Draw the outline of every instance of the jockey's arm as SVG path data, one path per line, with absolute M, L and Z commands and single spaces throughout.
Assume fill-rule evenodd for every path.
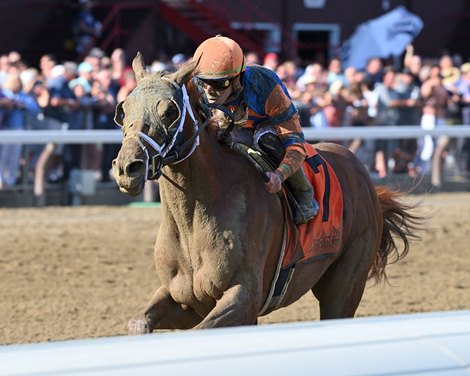
M 282 135 L 281 128 L 275 126 L 276 130 L 285 148 L 285 153 L 283 158 L 278 167 L 274 173 L 267 173 L 269 180 L 266 184 L 266 189 L 273 194 L 281 189 L 281 184 L 298 170 L 301 166 L 303 161 L 305 160 L 306 154 L 304 146 L 303 132 L 295 132 Z
M 284 157 L 282 161 L 276 171 L 280 176 L 282 181 L 284 181 L 300 168 L 306 156 L 305 149 L 302 144 L 295 144 L 287 147 Z
M 267 173 L 269 180 L 266 184 L 266 188 L 268 192 L 273 193 L 278 192 L 281 188 L 282 183 L 293 174 L 300 168 L 302 163 L 305 159 L 306 154 L 302 143 L 298 144 L 293 144 L 286 147 L 284 156 L 281 162 L 277 168 L 274 173 L 268 172 Z
M 285 149 L 285 153 L 284 157 L 276 171 L 283 182 L 300 168 L 306 156 L 306 152 L 304 146 L 304 135 L 301 127 L 297 110 L 291 100 L 280 85 L 276 86 L 268 98 L 266 104 L 266 111 L 270 116 L 273 122 L 274 127 Z
M 297 109 L 290 98 L 286 88 L 278 78 L 275 78 L 276 83 L 266 99 L 265 106 L 265 113 L 270 117 L 270 121 L 273 125 L 284 147 L 285 153 L 283 159 L 274 173 L 267 173 L 270 180 L 265 184 L 269 192 L 276 192 L 281 188 L 281 184 L 298 170 L 301 166 L 306 156 L 304 145 L 305 140 L 300 124 L 299 115 Z

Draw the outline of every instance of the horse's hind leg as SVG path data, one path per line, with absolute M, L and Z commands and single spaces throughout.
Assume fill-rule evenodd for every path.
M 319 281 L 311 290 L 319 301 L 320 307 L 320 320 L 353 317 L 357 309 L 362 298 L 370 268 L 375 258 L 375 237 L 369 230 L 360 239 L 356 239 L 353 244 L 344 249 L 341 256 L 326 272 Z
M 175 302 L 166 288 L 161 286 L 154 294 L 150 302 L 144 310 L 136 315 L 129 321 L 128 326 L 129 334 L 139 334 L 150 333 L 156 329 L 190 329 L 197 325 L 203 319 L 193 309 Z

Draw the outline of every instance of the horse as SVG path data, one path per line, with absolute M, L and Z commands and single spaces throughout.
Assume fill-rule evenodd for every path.
M 154 260 L 161 285 L 155 292 L 146 307 L 131 318 L 128 324 L 129 334 L 149 333 L 159 329 L 194 329 L 257 324 L 258 317 L 295 302 L 310 290 L 319 302 L 320 320 L 353 317 L 358 307 L 368 280 L 386 281 L 385 265 L 406 257 L 412 240 L 420 239 L 421 218 L 412 212 L 419 204 L 406 204 L 402 198 L 405 193 L 385 187 L 374 186 L 366 169 L 354 154 L 339 144 L 326 142 L 313 145 L 316 151 L 335 173 L 341 190 L 342 210 L 341 231 L 337 238 L 337 253 L 296 263 L 290 270 L 282 294 L 274 308 L 266 309 L 267 301 L 273 296 L 273 282 L 279 275 L 279 254 L 285 241 L 285 222 L 292 222 L 279 195 L 267 192 L 261 175 L 251 162 L 223 141 L 225 133 L 211 116 L 192 78 L 199 62 L 190 61 L 174 72 L 150 73 L 146 71 L 143 55 L 138 53 L 131 64 L 139 84 L 130 95 L 116 106 L 115 121 L 121 126 L 123 134 L 121 149 L 113 163 L 113 174 L 121 191 L 131 195 L 140 195 L 147 179 L 159 179 L 162 219 L 154 248 Z

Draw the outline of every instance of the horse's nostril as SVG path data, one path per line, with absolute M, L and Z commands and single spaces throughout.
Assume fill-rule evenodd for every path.
M 125 168 L 126 174 L 131 177 L 143 174 L 145 171 L 145 166 L 144 162 L 140 160 L 136 160 L 127 164 Z
M 123 171 L 116 157 L 112 162 L 113 173 L 114 171 L 115 176 L 122 176 L 123 172 Z

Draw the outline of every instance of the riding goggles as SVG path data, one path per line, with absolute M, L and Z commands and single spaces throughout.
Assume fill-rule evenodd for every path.
M 221 79 L 199 79 L 199 80 L 205 87 L 209 86 L 215 90 L 218 91 L 223 91 L 227 89 L 229 87 L 233 80 L 233 78 L 225 78 Z

